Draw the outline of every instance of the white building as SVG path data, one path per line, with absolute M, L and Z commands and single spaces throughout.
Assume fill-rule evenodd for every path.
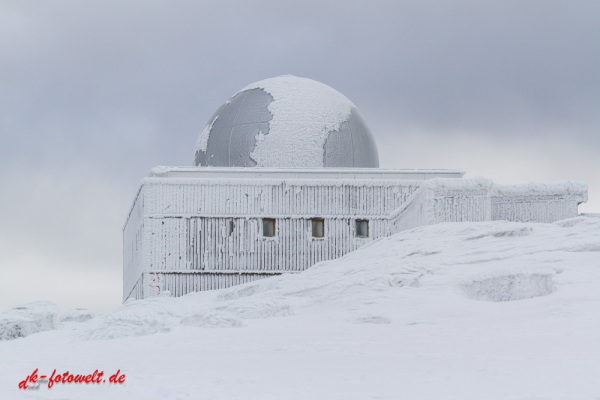
M 124 270 L 123 299 L 149 297 L 165 292 L 178 296 L 194 291 L 222 288 L 286 272 L 300 272 L 320 261 L 337 258 L 373 240 L 416 226 L 443 222 L 501 220 L 549 222 L 578 215 L 577 205 L 587 200 L 586 184 L 573 182 L 501 186 L 482 178 L 465 180 L 460 170 L 387 170 L 378 168 L 377 148 L 371 134 L 355 106 L 345 97 L 330 87 L 308 79 L 285 76 L 258 82 L 243 89 L 227 101 L 215 114 L 201 133 L 196 148 L 195 167 L 156 167 L 142 182 L 124 227 Z

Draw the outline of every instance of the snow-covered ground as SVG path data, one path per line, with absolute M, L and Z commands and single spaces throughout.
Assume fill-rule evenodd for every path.
M 192 294 L 177 299 L 162 297 L 130 302 L 110 314 L 94 316 L 80 309 L 43 326 L 49 330 L 17 339 L 0 341 L 0 399 L 363 399 L 600 399 L 600 218 L 590 216 L 546 224 L 496 222 L 443 224 L 418 228 L 377 241 L 338 260 L 319 264 L 301 274 L 276 277 L 224 290 Z M 40 385 L 37 390 L 20 390 L 17 385 L 38 367 L 38 375 L 56 373 L 90 374 L 97 370 L 104 371 L 106 383 Z M 107 378 L 118 370 L 126 376 L 124 384 L 110 384 Z M 17 311 L 11 311 L 0 320 L 7 324 Z

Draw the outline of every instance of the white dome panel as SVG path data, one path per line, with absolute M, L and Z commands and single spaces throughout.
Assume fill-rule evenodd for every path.
M 327 85 L 308 79 L 288 75 L 264 80 L 247 86 L 228 100 L 213 116 L 200 134 L 196 147 L 195 162 L 196 166 L 267 167 L 351 167 L 366 168 L 379 166 L 376 144 L 369 130 L 354 104 L 344 96 Z

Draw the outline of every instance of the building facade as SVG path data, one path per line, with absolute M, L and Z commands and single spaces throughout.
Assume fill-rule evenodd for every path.
M 319 262 L 338 258 L 374 240 L 417 226 L 445 222 L 501 220 L 551 222 L 578 215 L 577 204 L 587 200 L 587 185 L 573 182 L 502 186 L 485 179 L 464 179 L 461 170 L 387 170 L 378 168 L 377 150 L 373 138 L 353 104 L 329 87 L 302 78 L 282 77 L 253 84 L 232 97 L 211 119 L 200 135 L 195 154 L 196 167 L 157 167 L 143 180 L 126 221 L 123 234 L 124 262 L 123 300 L 144 298 L 167 293 L 176 297 L 195 291 L 218 289 L 280 274 L 300 272 Z M 291 116 L 289 106 L 306 103 L 310 98 L 319 105 L 318 110 L 294 109 Z M 338 111 L 319 114 L 328 106 Z M 294 140 L 284 137 L 292 131 Z M 265 146 L 266 136 L 272 143 Z M 278 153 L 267 158 L 269 151 Z

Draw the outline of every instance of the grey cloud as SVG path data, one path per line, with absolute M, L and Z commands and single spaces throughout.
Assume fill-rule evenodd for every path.
M 596 1 L 440 1 L 304 1 L 300 2 L 258 1 L 219 2 L 134 0 L 125 2 L 108 0 L 104 1 L 1 2 L 0 11 L 0 166 L 6 173 L 0 179 L 4 201 L 0 219 L 29 229 L 31 240 L 59 248 L 86 229 L 80 223 L 68 222 L 59 239 L 38 231 L 22 208 L 20 222 L 7 217 L 21 206 L 18 198 L 39 193 L 46 180 L 33 171 L 43 171 L 55 181 L 84 182 L 89 178 L 98 181 L 97 189 L 110 187 L 111 195 L 86 196 L 82 205 L 69 199 L 80 190 L 75 183 L 56 189 L 43 208 L 81 221 L 84 214 L 105 208 L 107 196 L 117 217 L 100 226 L 96 246 L 82 248 L 101 252 L 108 241 L 111 255 L 101 259 L 106 268 L 120 269 L 111 238 L 121 236 L 119 221 L 124 219 L 138 181 L 155 165 L 192 165 L 196 138 L 206 121 L 226 99 L 250 82 L 287 73 L 319 80 L 343 93 L 357 105 L 379 144 L 401 143 L 398 153 L 411 151 L 411 142 L 428 140 L 413 147 L 423 149 L 439 145 L 435 138 L 468 134 L 471 141 L 502 138 L 510 143 L 534 143 L 547 137 L 559 143 L 571 141 L 588 147 L 581 165 L 590 164 L 588 177 L 598 176 L 600 151 L 600 24 L 600 3 Z M 422 163 L 439 167 L 433 151 L 422 155 Z M 397 166 L 389 150 L 380 165 Z M 11 226 L 4 224 L 0 229 L 10 236 Z

